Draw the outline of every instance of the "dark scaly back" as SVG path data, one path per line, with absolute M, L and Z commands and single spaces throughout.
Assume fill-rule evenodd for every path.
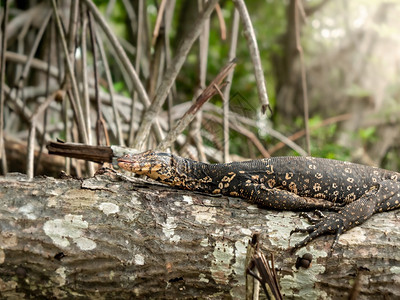
M 331 201 L 346 202 L 351 202 L 361 196 L 368 190 L 372 188 L 376 188 L 381 180 L 388 179 L 400 181 L 400 174 L 395 172 L 347 162 L 327 159 L 307 157 L 274 157 L 276 158 L 264 159 L 265 169 L 264 176 L 257 180 L 264 184 L 269 188 L 278 188 L 290 191 L 301 196 L 326 199 Z M 259 164 L 255 161 L 254 167 L 259 170 Z
M 192 184 L 193 189 L 209 192 L 228 194 L 235 192 L 240 193 L 240 188 L 245 183 L 261 184 L 268 188 L 278 188 L 292 192 L 301 196 L 325 199 L 335 202 L 351 202 L 360 197 L 368 190 L 378 187 L 378 183 L 382 180 L 388 179 L 400 181 L 400 174 L 395 172 L 352 163 L 328 159 L 305 157 L 275 157 L 273 158 L 224 164 L 207 164 L 184 159 L 189 169 L 183 171 L 192 178 L 191 182 L 201 181 L 198 185 Z

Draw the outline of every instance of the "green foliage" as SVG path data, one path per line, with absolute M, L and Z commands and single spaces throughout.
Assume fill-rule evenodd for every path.
M 363 128 L 359 130 L 358 134 L 362 141 L 366 143 L 367 142 L 369 143 L 374 142 L 377 140 L 376 131 L 376 127 L 366 127 L 368 128 Z
M 333 159 L 344 160 L 350 160 L 351 156 L 351 147 L 344 147 L 335 143 L 338 127 L 336 123 L 325 126 L 323 126 L 323 120 L 318 114 L 309 119 L 309 123 L 311 144 L 311 155 L 316 157 L 320 157 Z M 304 128 L 303 122 L 304 123 L 303 119 L 298 118 L 295 123 L 300 128 Z M 295 155 L 294 151 L 291 151 L 291 155 Z

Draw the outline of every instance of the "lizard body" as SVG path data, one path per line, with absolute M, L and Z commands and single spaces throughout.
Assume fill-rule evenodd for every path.
M 307 157 L 277 157 L 241 162 L 235 162 L 223 164 L 211 164 L 199 162 L 177 156 L 172 154 L 148 151 L 143 153 L 126 155 L 118 159 L 118 165 L 122 168 L 140 175 L 145 175 L 162 183 L 193 191 L 239 197 L 266 208 L 300 211 L 318 209 L 334 210 L 331 214 L 323 218 L 317 223 L 304 229 L 296 229 L 292 232 L 307 232 L 308 236 L 302 241 L 294 246 L 295 249 L 302 247 L 315 238 L 326 233 L 336 233 L 335 245 L 341 233 L 364 222 L 375 213 L 392 210 L 400 207 L 400 173 L 363 165 L 327 159 Z

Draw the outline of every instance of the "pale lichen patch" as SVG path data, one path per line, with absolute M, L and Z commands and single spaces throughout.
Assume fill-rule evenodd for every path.
M 223 242 L 217 241 L 214 249 L 213 254 L 214 258 L 210 270 L 211 270 L 211 274 L 213 278 L 217 284 L 226 284 L 229 282 L 229 278 L 232 272 L 231 266 L 231 262 L 234 257 L 234 250 L 232 246 L 227 242 Z
M 134 258 L 134 263 L 137 265 L 144 265 L 144 256 L 140 254 L 136 254 Z
M 194 204 L 193 203 L 193 201 L 192 197 L 185 195 L 183 197 L 183 201 L 190 205 Z
M 396 274 L 400 274 L 400 267 L 396 266 L 392 266 L 391 268 L 390 266 L 390 272 Z
M 18 212 L 23 214 L 27 219 L 31 220 L 35 220 L 37 218 L 35 214 L 33 213 L 34 209 L 34 206 L 30 203 L 27 204 L 23 206 L 18 209 Z
M 5 260 L 5 253 L 2 248 L 1 250 L 0 248 L 0 264 L 3 264 Z
M 81 246 L 85 249 L 80 248 L 83 250 L 89 250 L 93 249 L 93 244 L 95 247 L 95 243 L 87 243 L 87 240 L 82 240 L 83 236 L 83 229 L 88 229 L 88 222 L 82 220 L 82 215 L 74 215 L 68 214 L 62 219 L 49 220 L 43 225 L 43 229 L 46 235 L 48 235 L 56 245 L 64 248 L 70 246 L 69 238 L 73 240 L 79 247 Z
M 252 234 L 252 231 L 250 229 L 246 228 L 240 228 L 240 232 L 244 234 L 245 235 L 249 236 L 249 239 Z
M 200 273 L 199 276 L 199 281 L 202 282 L 209 283 L 209 279 L 205 277 L 207 276 L 206 275 L 202 273 Z
M 0 277 L 0 285 L 1 291 L 15 291 L 15 290 L 18 285 L 14 280 L 7 281 L 3 281 L 2 277 L 1 279 Z M 23 294 L 19 294 L 21 295 L 21 298 L 19 299 L 23 299 Z M 19 298 L 14 298 L 17 299 Z
M 208 238 L 204 238 L 202 241 L 201 239 L 200 246 L 205 247 L 209 246 L 209 242 Z
M 304 235 L 300 234 L 294 234 L 290 237 L 290 233 L 293 228 L 287 225 L 286 220 L 296 214 L 292 212 L 281 212 L 275 215 L 271 214 L 266 215 L 265 227 L 268 233 L 269 239 L 272 245 L 275 245 L 282 249 L 286 249 L 289 245 L 289 236 L 291 245 L 293 245 L 298 242 L 304 239 Z
M 282 294 L 287 295 L 292 295 L 296 294 L 299 298 L 304 299 L 327 299 L 328 296 L 326 292 L 315 288 L 315 283 L 318 282 L 318 276 L 324 273 L 326 269 L 324 265 L 318 263 L 318 257 L 325 257 L 329 254 L 325 251 L 316 249 L 311 246 L 308 250 L 303 248 L 295 255 L 301 257 L 304 253 L 308 252 L 313 255 L 313 260 L 312 267 L 307 269 L 303 268 L 297 270 L 293 264 L 292 270 L 293 270 L 292 275 L 286 275 L 281 278 L 280 282 L 281 290 Z
M 138 197 L 136 193 L 135 193 L 131 195 L 131 203 L 136 206 L 140 206 L 141 204 L 141 202 L 140 202 Z
M 175 229 L 177 226 L 175 222 L 175 218 L 173 217 L 167 217 L 166 221 L 165 223 L 161 223 L 162 227 L 162 230 L 164 234 L 170 241 L 171 242 L 177 242 L 180 240 L 180 236 L 179 235 L 175 235 Z
M 66 273 L 65 275 L 66 268 L 64 267 L 60 267 L 56 269 L 55 273 L 59 275 L 54 278 L 54 279 L 59 285 L 60 286 L 64 286 L 66 282 Z
M 216 221 L 215 218 L 217 211 L 215 207 L 207 207 L 201 206 L 197 206 L 192 208 L 192 214 L 197 222 L 202 223 L 213 223 Z
M 367 240 L 367 236 L 365 234 L 365 230 L 359 227 L 356 227 L 344 233 L 340 236 L 339 241 L 340 244 L 354 245 L 355 244 L 365 244 L 363 243 Z
M 119 206 L 113 203 L 108 202 L 104 202 L 100 204 L 99 207 L 100 210 L 107 215 L 111 214 L 118 213 L 120 209 L 119 210 Z
M 85 237 L 80 237 L 73 240 L 81 250 L 87 251 L 88 250 L 93 250 L 97 246 L 95 242 L 92 240 Z
M 47 200 L 47 206 L 50 207 L 55 207 L 57 206 L 59 197 L 49 197 Z
M 68 203 L 69 206 L 74 207 L 83 207 L 87 206 L 91 207 L 95 205 L 96 204 L 98 200 L 98 196 L 95 191 L 85 189 L 82 189 L 78 190 L 72 190 L 66 191 L 64 195 L 63 196 L 63 200 Z
M 18 244 L 17 236 L 13 233 L 9 232 L 1 232 L 0 239 L 0 248 L 2 249 L 6 249 L 14 247 Z
M 247 208 L 247 210 L 255 210 L 253 211 L 258 210 L 259 210 L 259 207 L 256 205 L 251 204 L 251 206 L 250 204 Z
M 244 239 L 243 237 L 243 241 L 237 240 L 235 243 L 235 262 L 233 265 L 233 269 L 236 275 L 239 276 L 243 276 L 244 273 L 245 275 L 244 267 L 245 269 L 245 263 L 247 250 L 246 246 L 248 242 L 249 238 L 245 237 Z

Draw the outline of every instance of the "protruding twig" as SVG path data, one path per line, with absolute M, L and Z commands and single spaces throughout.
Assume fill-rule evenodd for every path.
M 48 153 L 61 156 L 74 158 L 88 160 L 100 163 L 107 162 L 111 162 L 114 155 L 111 147 L 105 146 L 96 146 L 73 143 L 51 142 L 47 145 Z

